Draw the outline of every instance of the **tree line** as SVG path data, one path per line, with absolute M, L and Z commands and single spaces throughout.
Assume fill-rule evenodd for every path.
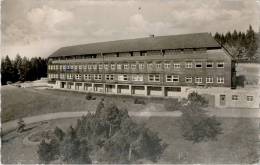
M 247 61 L 250 62 L 257 62 L 257 60 L 259 60 L 256 53 L 258 47 L 257 44 L 257 35 L 254 31 L 251 25 L 250 25 L 248 30 L 245 32 L 243 32 L 235 30 L 232 32 L 228 31 L 228 32 L 224 34 L 222 33 L 215 33 L 214 38 L 229 51 L 234 58 L 235 59 L 239 62 Z
M 47 66 L 48 60 L 44 58 L 38 57 L 29 58 L 25 57 L 21 57 L 18 53 L 15 59 L 10 59 L 8 55 L 1 59 L 1 82 L 3 86 L 9 82 L 13 82 L 22 81 L 22 82 L 27 81 L 31 81 L 40 79 L 42 77 L 46 77 L 47 75 Z

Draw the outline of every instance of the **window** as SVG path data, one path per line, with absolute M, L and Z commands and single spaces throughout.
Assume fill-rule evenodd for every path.
M 206 68 L 213 68 L 213 62 L 207 62 L 206 64 Z
M 123 75 L 123 80 L 126 81 L 128 80 L 128 75 Z
M 224 68 L 224 62 L 218 62 L 217 64 L 217 68 Z
M 103 68 L 103 64 L 99 64 L 99 69 L 102 70 Z
M 148 78 L 149 81 L 152 82 L 160 82 L 160 75 L 154 75 L 150 74 Z
M 80 80 L 81 78 L 81 74 L 76 74 L 75 77 L 76 80 Z
M 179 82 L 179 76 L 177 75 L 166 75 L 166 82 Z
M 111 69 L 114 70 L 115 70 L 115 64 L 111 64 Z
M 196 77 L 195 79 L 195 83 L 202 83 L 202 77 Z
M 93 65 L 93 69 L 96 70 L 97 70 L 97 65 Z
M 66 65 L 64 65 L 63 68 L 64 72 L 66 69 Z
M 118 75 L 118 81 L 128 81 L 128 75 Z
M 124 64 L 124 68 L 125 70 L 129 69 L 128 65 L 129 66 L 128 64 Z
M 101 80 L 102 79 L 102 75 L 100 74 L 95 74 L 94 76 L 94 80 Z
M 117 69 L 119 70 L 123 69 L 121 67 L 121 64 L 117 64 Z
M 232 100 L 237 101 L 238 99 L 238 95 L 232 95 Z
M 63 67 L 64 66 L 60 65 L 60 71 L 62 71 Z
M 79 70 L 82 70 L 82 65 L 79 65 Z
M 148 63 L 147 66 L 147 68 L 151 68 L 150 69 L 153 67 L 153 63 Z
M 92 67 L 92 65 L 88 65 L 88 69 L 91 69 Z
M 185 77 L 185 82 L 188 83 L 192 83 L 192 77 L 188 76 L 190 77 Z
M 202 62 L 196 62 L 195 67 L 196 68 L 202 68 Z
M 131 64 L 131 69 L 134 70 L 136 69 L 136 64 Z
M 60 74 L 60 79 L 65 79 L 65 74 Z
M 164 68 L 169 69 L 170 67 L 170 63 L 165 63 L 164 66 Z
M 185 68 L 192 68 L 192 62 L 186 62 L 185 64 Z
M 206 83 L 213 83 L 213 77 L 212 76 L 208 76 L 207 78 L 206 76 Z
M 85 74 L 84 76 L 84 80 L 91 80 L 91 74 Z
M 132 81 L 143 81 L 143 75 L 132 75 Z
M 87 65 L 84 65 L 84 71 L 88 70 L 87 69 Z
M 74 68 L 74 66 L 72 64 L 70 67 L 70 70 L 73 70 Z
M 78 67 L 76 64 L 74 67 L 75 72 L 76 70 L 77 72 Z
M 173 64 L 174 68 L 175 69 L 176 69 L 180 68 L 180 63 L 175 63 Z
M 157 69 L 160 69 L 161 68 L 161 64 L 159 63 L 157 63 L 156 66 Z
M 247 96 L 247 101 L 253 101 L 253 96 Z
M 70 65 L 66 65 L 66 70 L 70 70 Z
M 108 64 L 105 64 L 104 67 L 105 70 L 108 70 L 109 68 Z
M 139 64 L 139 69 L 143 70 L 144 68 L 144 64 L 142 63 Z
M 217 83 L 224 83 L 224 77 L 217 77 Z
M 67 79 L 73 79 L 73 75 L 71 74 L 67 74 Z
M 112 74 L 109 75 L 108 73 L 106 76 L 106 80 L 111 81 L 115 80 L 114 79 L 114 75 Z

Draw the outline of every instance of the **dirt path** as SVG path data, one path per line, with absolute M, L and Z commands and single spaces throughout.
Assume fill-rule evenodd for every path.
M 43 121 L 57 119 L 67 118 L 71 118 L 80 117 L 90 112 L 83 111 L 81 112 L 65 112 L 49 113 L 47 114 L 23 118 L 26 124 L 29 124 Z M 175 111 L 177 112 L 156 112 L 142 111 L 140 112 L 129 112 L 129 115 L 132 116 L 149 117 L 154 116 L 158 116 L 177 117 L 181 115 L 181 112 Z M 18 120 L 14 120 L 2 124 L 2 132 L 3 134 L 14 129 L 16 129 Z M 93 113 L 92 111 L 91 113 Z
M 78 112 L 63 112 L 51 113 L 29 117 L 27 117 L 23 118 L 26 124 L 29 124 L 43 121 L 56 119 L 71 118 L 79 117 L 87 114 L 89 112 L 85 111 L 80 111 Z M 237 118 L 241 117 L 246 118 L 260 118 L 260 111 L 258 110 L 250 110 L 252 111 L 244 110 L 217 110 L 213 111 L 208 112 L 210 115 L 214 115 L 218 117 L 232 117 Z M 171 112 L 164 111 L 162 112 L 158 112 L 154 111 L 144 110 L 145 111 L 133 112 L 129 112 L 130 117 L 131 116 L 142 117 L 150 117 L 154 116 L 161 117 L 177 117 L 181 116 L 181 112 L 177 111 Z M 17 120 L 13 120 L 5 123 L 2 123 L 2 132 L 3 134 L 14 129 L 16 129 L 17 125 Z

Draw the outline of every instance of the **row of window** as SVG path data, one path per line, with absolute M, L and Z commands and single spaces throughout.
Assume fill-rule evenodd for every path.
M 237 95 L 232 95 L 232 100 L 234 101 L 238 101 L 239 100 L 239 96 Z M 253 96 L 247 96 L 247 101 L 253 101 Z
M 77 80 L 81 80 L 82 78 L 85 80 L 93 80 L 91 79 L 98 80 L 102 80 L 102 74 L 83 74 L 85 75 L 77 74 L 60 74 L 60 79 L 67 79 L 71 80 L 74 78 Z M 144 75 L 136 74 L 131 75 L 123 74 L 118 74 L 117 76 L 117 80 L 120 81 L 130 81 L 128 80 L 135 81 L 140 81 L 140 82 L 144 81 Z M 215 82 L 213 76 L 208 76 L 205 78 L 205 82 L 211 84 L 209 83 L 214 83 L 214 82 L 222 84 L 224 83 L 224 77 L 220 76 L 215 78 Z M 198 77 L 200 76 L 194 77 L 189 76 L 185 77 L 185 83 L 192 83 L 194 80 L 194 82 L 199 84 L 203 83 L 203 77 Z M 166 75 L 165 77 L 165 81 L 168 82 L 173 82 L 177 83 L 181 80 L 180 79 L 179 75 Z M 151 82 L 160 82 L 161 80 L 160 75 L 158 74 L 149 74 L 148 77 L 148 81 Z M 112 81 L 116 80 L 115 79 L 115 75 L 113 74 L 105 74 L 105 80 Z M 59 75 L 57 74 L 48 74 L 49 78 L 54 78 L 58 79 Z
M 239 100 L 239 96 L 237 95 L 232 95 L 232 100 L 234 101 L 238 101 Z M 249 101 L 253 101 L 254 99 L 254 97 L 252 96 L 246 96 L 246 100 Z
M 50 70 L 65 70 L 63 71 L 70 70 L 98 70 L 96 69 L 103 70 L 103 69 L 107 70 L 111 69 L 112 70 L 116 70 L 114 69 L 120 70 L 122 69 L 127 70 L 129 69 L 134 70 L 138 68 L 139 70 L 145 69 L 145 65 L 144 63 L 141 63 L 137 64 L 101 64 L 77 65 L 49 65 L 48 68 Z M 147 68 L 151 68 L 162 69 L 163 66 L 164 66 L 165 69 L 168 69 L 172 67 L 175 69 L 177 69 L 181 68 L 181 63 L 175 63 L 171 64 L 170 62 L 165 62 L 164 65 L 161 64 L 163 63 L 159 63 L 153 64 L 155 63 L 149 63 L 147 64 Z M 186 62 L 185 64 L 185 68 L 203 68 L 203 62 L 194 62 L 196 63 L 190 62 Z M 212 68 L 214 67 L 214 63 L 212 62 L 206 62 L 206 68 Z M 224 62 L 217 62 L 216 65 L 217 68 L 224 68 Z

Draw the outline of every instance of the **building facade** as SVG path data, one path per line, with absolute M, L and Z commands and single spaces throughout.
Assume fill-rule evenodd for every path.
M 234 87 L 232 81 L 235 77 L 235 65 L 231 57 L 225 49 L 214 40 L 210 34 L 206 33 L 199 33 L 197 34 L 191 34 L 168 36 L 153 36 L 144 38 L 104 42 L 66 47 L 61 48 L 55 52 L 49 57 L 48 72 L 49 81 L 55 83 L 55 88 L 91 92 L 148 96 L 170 96 L 183 97 L 184 91 L 187 87 L 221 87 L 230 88 Z

